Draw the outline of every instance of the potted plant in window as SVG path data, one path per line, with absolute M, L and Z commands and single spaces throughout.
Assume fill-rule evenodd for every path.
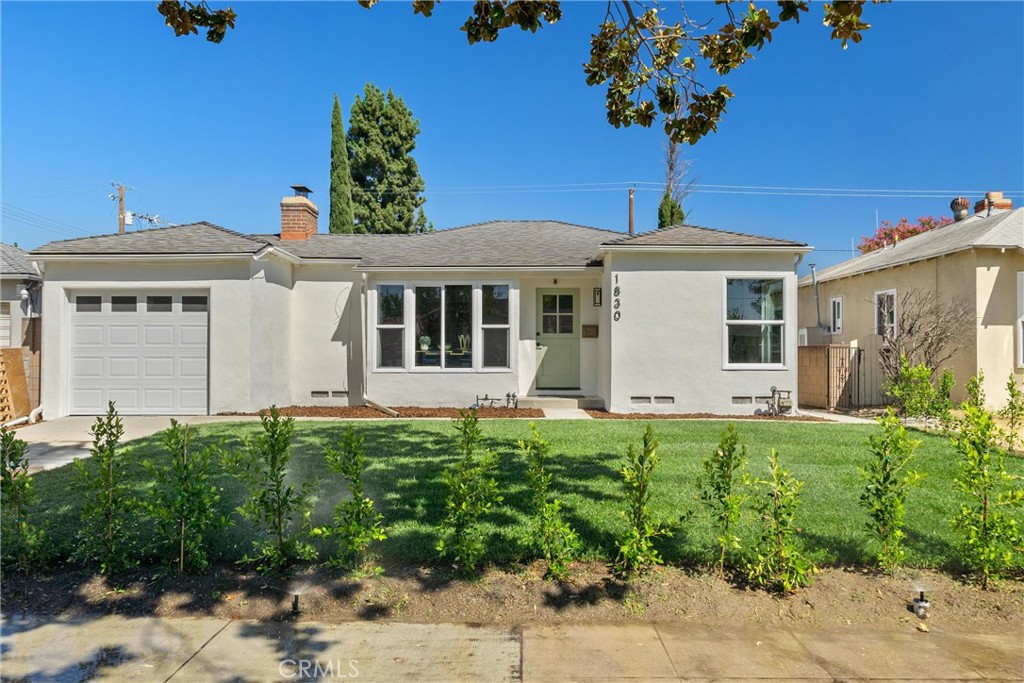
M 419 337 L 418 341 L 420 350 L 425 351 L 429 350 L 431 343 L 431 339 L 428 335 L 424 335 Z

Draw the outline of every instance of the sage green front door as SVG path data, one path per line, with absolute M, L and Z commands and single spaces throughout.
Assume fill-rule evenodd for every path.
M 580 389 L 580 332 L 579 313 L 580 297 L 578 289 L 537 289 L 537 354 L 539 364 L 536 383 L 537 389 Z

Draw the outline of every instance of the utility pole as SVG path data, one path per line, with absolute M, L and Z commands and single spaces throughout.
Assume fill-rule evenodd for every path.
M 634 235 L 634 195 L 635 189 L 631 187 L 629 190 L 629 200 L 628 233 L 630 236 Z
M 123 184 L 118 184 L 118 203 L 119 225 L 118 234 L 124 234 L 125 230 L 125 219 L 124 198 L 125 188 Z

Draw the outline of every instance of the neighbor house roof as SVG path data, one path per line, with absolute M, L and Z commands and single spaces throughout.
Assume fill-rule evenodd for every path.
M 656 230 L 618 238 L 604 243 L 605 248 L 628 247 L 649 247 L 653 248 L 676 247 L 807 247 L 805 243 L 683 224 L 660 228 Z
M 20 279 L 40 279 L 32 266 L 26 252 L 16 246 L 0 243 L 0 277 L 6 278 L 10 277 Z
M 273 235 L 259 236 L 277 247 L 302 258 L 358 258 L 360 269 L 387 268 L 430 268 L 517 267 L 541 268 L 582 267 L 591 264 L 597 255 L 600 244 L 618 232 L 554 221 L 519 221 L 493 221 L 426 233 L 410 235 L 339 235 L 317 234 L 304 241 L 282 240 Z
M 52 242 L 33 250 L 32 255 L 123 255 L 127 256 L 189 254 L 199 255 L 222 254 L 253 254 L 268 246 L 266 240 L 232 231 L 206 222 L 199 222 L 186 225 L 88 237 Z
M 1013 210 L 994 213 L 990 216 L 974 215 L 962 220 L 901 240 L 893 245 L 864 254 L 818 272 L 816 277 L 819 282 L 852 276 L 933 258 L 975 248 L 1004 248 L 1024 250 L 1024 207 Z M 813 281 L 809 275 L 799 280 L 801 285 L 809 284 Z
M 602 250 L 639 247 L 655 250 L 682 247 L 719 248 L 780 247 L 806 249 L 801 243 L 692 226 L 677 226 L 626 237 L 619 232 L 549 220 L 517 220 L 513 221 L 493 221 L 426 233 L 409 235 L 315 234 L 304 240 L 282 240 L 279 235 L 246 235 L 206 223 L 52 242 L 32 252 L 37 257 L 61 256 L 233 255 L 255 254 L 269 247 L 302 260 L 357 260 L 359 269 L 508 268 L 512 269 L 579 268 L 599 264 Z

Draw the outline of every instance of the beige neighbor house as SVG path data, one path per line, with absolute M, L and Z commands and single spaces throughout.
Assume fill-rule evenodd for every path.
M 959 299 L 968 305 L 971 321 L 967 343 L 944 365 L 955 371 L 954 401 L 963 400 L 965 380 L 983 370 L 985 377 L 984 388 L 991 407 L 999 407 L 1005 402 L 1007 377 L 1013 372 L 1018 381 L 1024 380 L 1024 209 L 1013 209 L 1011 201 L 994 191 L 975 205 L 975 214 L 968 216 L 969 201 L 959 198 L 952 203 L 957 219 L 948 225 L 859 256 L 799 280 L 799 320 L 801 345 L 845 345 L 862 350 L 849 375 L 847 387 L 858 405 L 876 405 L 885 402 L 878 359 L 880 340 L 887 327 L 896 335 L 901 297 L 912 290 L 934 294 L 941 303 Z M 806 405 L 816 376 L 825 377 L 817 349 L 801 348 L 799 353 L 808 360 L 801 369 Z M 832 381 L 837 377 L 833 366 Z
M 55 242 L 39 247 L 30 256 L 43 269 L 45 286 L 43 402 L 47 417 L 100 413 L 113 400 L 123 414 L 198 414 L 256 410 L 272 405 L 359 405 L 470 406 L 480 397 L 567 397 L 615 412 L 701 412 L 753 414 L 773 385 L 796 392 L 796 266 L 810 247 L 796 242 L 682 225 L 635 235 L 549 221 L 497 221 L 418 235 L 331 235 L 317 233 L 317 208 L 305 195 L 282 199 L 281 233 L 269 235 L 242 234 L 204 223 Z

